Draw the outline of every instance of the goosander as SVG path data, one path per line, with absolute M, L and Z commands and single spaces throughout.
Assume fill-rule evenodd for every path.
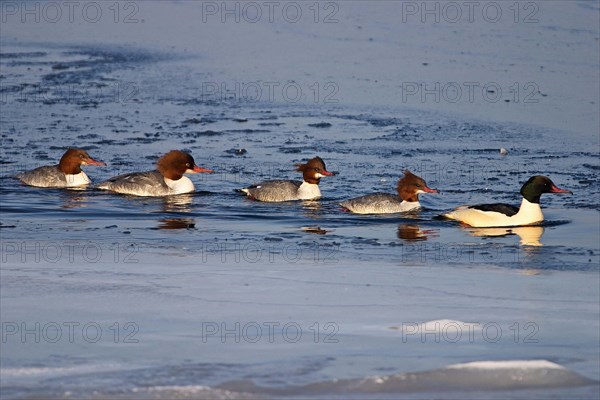
M 163 196 L 180 194 L 193 192 L 195 188 L 191 180 L 183 175 L 184 173 L 213 172 L 212 170 L 202 168 L 196 165 L 194 159 L 190 154 L 177 150 L 172 150 L 161 157 L 157 163 L 157 169 L 153 171 L 130 173 L 114 177 L 98 185 L 98 189 L 113 191 L 119 193 L 140 196 Z
M 456 220 L 473 227 L 495 227 L 518 226 L 530 225 L 542 222 L 544 218 L 540 205 L 540 196 L 544 193 L 567 193 L 572 194 L 571 191 L 558 188 L 550 179 L 544 176 L 533 176 L 523 185 L 520 192 L 523 197 L 520 208 L 506 204 L 485 204 L 459 207 L 450 212 L 443 215 L 446 218 Z
M 316 157 L 303 164 L 296 164 L 296 170 L 303 173 L 303 181 L 281 180 L 277 180 L 265 181 L 240 190 L 249 197 L 256 200 L 266 202 L 279 202 L 299 200 L 313 200 L 321 197 L 319 186 L 320 179 L 325 176 L 333 176 L 334 173 L 327 171 L 325 164 L 320 157 Z
M 82 165 L 86 165 L 107 166 L 104 162 L 93 160 L 85 150 L 77 148 L 69 148 L 64 154 L 57 165 L 45 166 L 40 167 L 18 174 L 17 178 L 27 185 L 38 187 L 52 187 L 57 188 L 78 187 L 87 185 L 92 182 L 81 168 Z
M 423 179 L 406 170 L 403 177 L 398 182 L 397 187 L 398 195 L 393 194 L 381 193 L 370 194 L 344 201 L 340 205 L 351 212 L 359 214 L 382 214 L 404 212 L 410 211 L 420 207 L 418 199 L 418 195 L 424 193 L 439 193 L 438 190 L 429 188 Z
M 543 226 L 532 226 L 508 227 L 478 228 L 472 228 L 468 230 L 468 233 L 473 236 L 480 237 L 500 237 L 512 235 L 517 235 L 520 239 L 520 244 L 524 246 L 544 246 L 541 242 L 541 238 L 545 230 Z
M 430 238 L 438 236 L 437 234 L 438 230 L 432 229 L 421 229 L 419 225 L 415 224 L 400 224 L 398 228 L 397 233 L 398 238 L 403 240 L 412 242 L 415 241 L 425 241 Z

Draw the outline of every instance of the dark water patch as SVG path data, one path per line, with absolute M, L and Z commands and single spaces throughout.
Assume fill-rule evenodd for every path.
M 417 128 L 413 126 L 404 124 L 404 125 L 396 128 L 391 132 L 369 140 L 377 140 L 381 139 L 386 140 L 393 139 L 395 140 L 402 139 L 418 140 L 421 136 Z
M 110 139 L 103 139 L 92 143 L 99 145 L 104 146 L 108 145 L 121 146 L 127 145 L 130 142 L 126 141 Z
M 309 127 L 320 128 L 328 128 L 332 127 L 332 124 L 327 122 L 320 122 L 318 123 L 312 123 L 308 124 Z
M 46 160 L 49 159 L 48 154 L 44 151 L 33 151 L 35 152 L 31 153 L 34 159 L 42 160 Z
M 27 83 L 10 84 L 4 83 L 4 84 L 0 86 L 0 93 L 18 93 L 22 92 L 26 89 L 31 87 L 32 88 L 39 88 L 39 85 Z
M 267 236 L 263 238 L 264 241 L 269 242 L 280 242 L 284 240 L 283 238 L 268 236 Z
M 583 167 L 597 171 L 600 170 L 600 164 L 594 165 L 586 163 L 582 164 Z
M 254 118 L 257 120 L 277 120 L 279 117 L 275 115 L 264 115 Z M 270 111 L 263 111 L 263 113 L 270 113 Z
M 36 58 L 43 57 L 47 56 L 48 53 L 44 52 L 11 52 L 9 53 L 0 53 L 0 60 L 3 59 L 9 59 L 30 58 Z
M 64 61 L 54 64 L 53 71 L 61 71 L 48 73 L 42 76 L 42 82 L 55 85 L 76 84 L 83 84 L 87 82 L 101 79 L 103 75 L 111 73 L 119 69 L 130 68 L 153 61 L 158 61 L 166 58 L 166 55 L 155 52 L 151 52 L 139 49 L 129 48 L 110 48 L 88 47 L 86 48 L 82 47 L 75 50 L 67 51 L 62 54 L 66 56 L 80 56 L 82 57 L 71 61 Z
M 183 121 L 182 123 L 185 125 L 194 124 L 211 123 L 216 122 L 213 120 L 207 121 L 201 118 L 197 118 L 193 117 L 195 118 L 189 118 Z
M 279 147 L 279 152 L 285 154 L 298 154 L 302 153 L 305 149 L 296 147 Z
M 98 134 L 90 133 L 86 134 L 79 135 L 78 134 L 77 139 L 82 139 L 87 140 L 100 138 L 102 137 Z
M 172 103 L 178 106 L 208 106 L 219 107 L 228 106 L 225 100 L 215 99 L 198 98 L 194 97 L 186 99 L 178 98 L 163 97 L 157 100 L 161 103 Z
M 54 69 L 53 67 L 56 65 L 54 61 L 34 61 L 24 60 L 20 60 L 18 61 L 10 61 L 5 63 L 6 68 L 7 67 L 50 67 L 50 69 Z
M 131 137 L 123 139 L 127 142 L 132 143 L 136 143 L 149 144 L 157 142 L 166 140 L 167 139 L 151 136 L 153 137 Z
M 223 134 L 223 132 L 210 130 L 203 130 L 205 131 L 200 131 L 190 132 L 184 133 L 185 137 L 196 137 L 215 136 L 219 136 Z
M 387 127 L 391 126 L 400 125 L 406 122 L 401 119 L 397 118 L 379 118 L 367 117 L 363 119 L 363 120 L 368 123 L 375 127 Z
M 266 133 L 271 132 L 270 130 L 262 129 L 233 129 L 231 130 L 227 130 L 224 132 L 231 133 L 243 133 L 247 134 L 262 133 Z
M 537 159 L 548 160 L 557 159 L 570 158 L 570 155 L 564 154 L 544 154 L 546 155 L 534 156 L 530 156 L 531 159 Z
M 600 204 L 591 204 L 587 202 L 572 202 L 565 205 L 567 206 L 575 208 L 580 208 L 585 209 L 596 210 L 600 211 Z
M 568 224 L 572 222 L 573 221 L 567 220 L 544 220 L 540 225 L 545 227 L 558 226 Z

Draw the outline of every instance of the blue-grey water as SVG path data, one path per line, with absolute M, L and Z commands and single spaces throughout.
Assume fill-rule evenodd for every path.
M 529 120 L 517 112 L 504 114 L 498 107 L 518 107 L 510 102 L 474 105 L 476 116 L 449 109 L 370 101 L 380 83 L 394 80 L 381 61 L 350 76 L 348 66 L 317 76 L 304 70 L 296 52 L 290 49 L 288 71 L 253 79 L 265 62 L 264 43 L 257 39 L 255 57 L 237 74 L 209 59 L 227 51 L 173 45 L 113 36 L 105 25 L 104 44 L 88 32 L 78 41 L 38 24 L 29 31 L 10 18 L 0 44 L 1 123 L 0 194 L 2 356 L 0 366 L 2 398 L 254 398 L 258 397 L 371 398 L 597 398 L 599 391 L 600 198 L 598 133 L 566 106 L 564 112 L 574 118 L 572 130 L 553 121 L 560 108 L 554 99 L 539 106 Z M 93 190 L 42 189 L 24 186 L 14 177 L 17 172 L 56 162 L 68 146 L 82 147 L 108 167 L 84 167 L 94 183 L 124 172 L 151 170 L 159 156 L 170 149 L 190 150 L 198 164 L 216 172 L 191 176 L 198 192 L 169 198 L 136 198 Z M 541 173 L 574 195 L 543 195 L 544 225 L 509 229 L 472 229 L 434 218 L 449 209 L 465 203 L 506 202 L 518 205 L 521 183 Z M 292 165 L 318 155 L 337 176 L 321 179 L 321 201 L 268 204 L 248 200 L 234 190 L 264 179 L 299 178 Z M 392 192 L 405 168 L 419 175 L 442 194 L 421 196 L 422 210 L 405 215 L 359 216 L 344 212 L 337 202 L 371 192 Z M 164 6 L 139 4 L 140 13 L 167 26 L 167 35 L 183 35 L 170 13 L 191 24 L 182 14 L 198 11 L 195 3 L 177 2 Z M 264 31 L 309 43 L 320 42 L 300 26 L 258 24 L 246 33 L 264 39 Z M 391 27 L 378 27 L 341 3 L 340 15 L 378 38 Z M 477 361 L 516 361 L 505 374 L 502 369 L 447 369 L 452 365 Z M 556 40 L 583 48 L 598 35 L 598 31 L 563 32 Z M 577 64 L 597 86 L 598 62 L 590 56 Z M 292 101 L 278 89 L 293 82 L 304 92 L 301 101 Z M 320 27 L 317 34 L 336 43 L 346 32 Z M 380 58 L 392 57 L 395 45 L 383 41 Z M 545 60 L 558 76 L 563 61 Z M 487 54 L 472 54 L 467 60 L 485 62 Z M 363 40 L 349 34 L 346 39 L 360 47 Z M 243 53 L 247 48 L 229 41 L 230 47 Z M 357 90 L 368 86 L 363 102 Z M 548 112 L 548 124 L 535 119 Z M 242 24 L 233 24 L 233 41 Z M 269 99 L 267 85 L 277 88 Z M 557 29 L 545 25 L 544 35 Z M 222 33 L 231 25 L 216 25 Z M 523 80 L 518 69 L 511 76 Z M 580 108 L 589 117 L 589 106 Z

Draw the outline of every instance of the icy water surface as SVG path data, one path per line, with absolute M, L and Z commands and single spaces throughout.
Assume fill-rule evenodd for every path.
M 197 56 L 143 46 L 45 45 L 17 42 L 3 43 L 0 61 L 3 102 L 0 151 L 2 356 L 0 364 L 2 398 L 382 398 L 596 398 L 599 393 L 599 278 L 600 194 L 598 149 L 588 136 L 524 123 L 496 122 L 407 108 L 331 103 L 253 101 L 240 93 L 209 95 L 192 82 L 212 82 Z M 136 198 L 92 190 L 50 190 L 23 186 L 13 177 L 17 172 L 56 162 L 68 146 L 80 146 L 109 166 L 84 168 L 94 183 L 123 172 L 150 170 L 163 152 L 177 148 L 191 151 L 198 165 L 216 170 L 214 174 L 191 175 L 198 192 L 170 198 Z M 558 186 L 572 190 L 573 196 L 545 195 L 541 198 L 547 220 L 542 226 L 507 229 L 470 229 L 434 217 L 460 204 L 486 202 L 518 203 L 521 183 L 537 173 L 549 176 Z M 274 204 L 259 203 L 246 199 L 234 190 L 263 179 L 299 177 L 292 165 L 319 155 L 337 176 L 321 179 L 321 201 Z M 391 192 L 405 168 L 422 177 L 442 194 L 421 196 L 422 210 L 405 215 L 359 216 L 343 212 L 337 202 L 374 191 Z

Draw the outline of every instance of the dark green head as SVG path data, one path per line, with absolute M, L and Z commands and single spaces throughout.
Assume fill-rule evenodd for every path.
M 523 185 L 520 192 L 523 197 L 532 203 L 539 203 L 541 194 L 546 193 L 567 193 L 572 194 L 572 192 L 568 190 L 564 190 L 557 187 L 548 177 L 542 176 L 533 176 Z

